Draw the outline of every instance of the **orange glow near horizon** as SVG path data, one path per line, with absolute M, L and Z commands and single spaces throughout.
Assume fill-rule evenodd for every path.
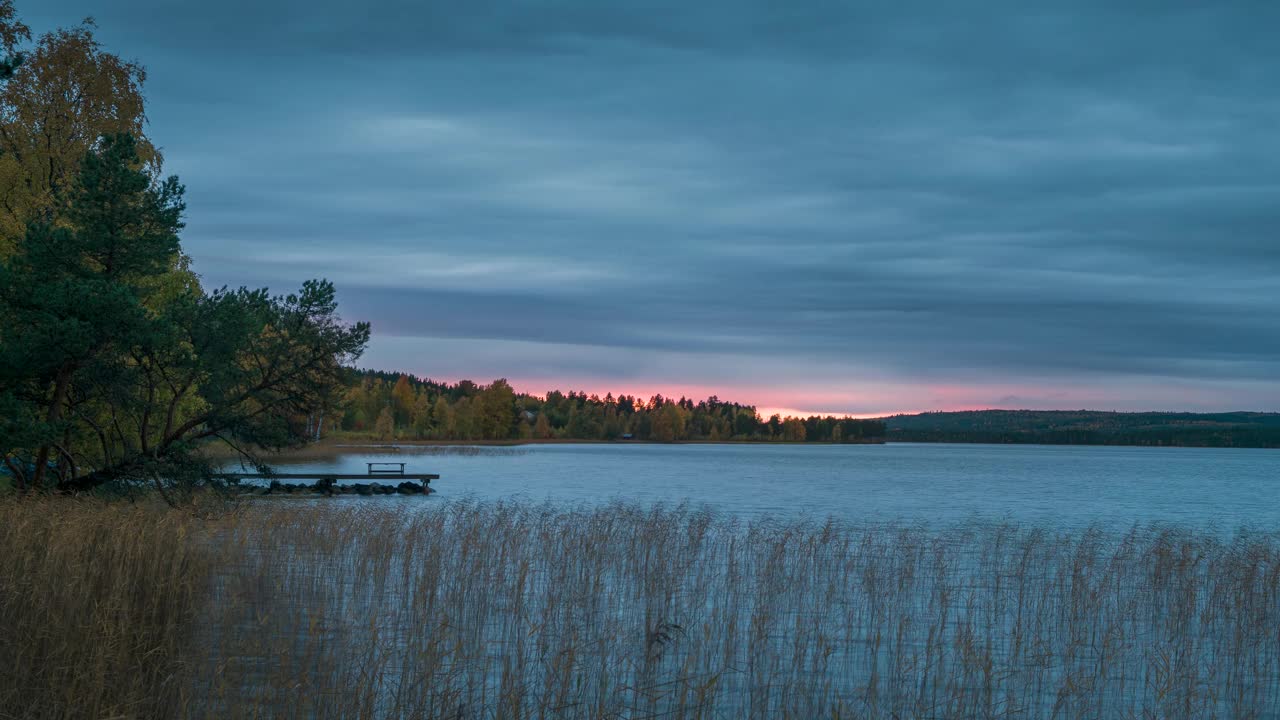
M 698 402 L 714 396 L 721 401 L 755 406 L 760 417 L 766 419 L 775 414 L 785 417 L 832 416 L 860 419 L 926 412 L 992 409 L 998 407 L 973 396 L 990 394 L 991 388 L 950 385 L 913 387 L 908 394 L 902 387 L 868 384 L 877 391 L 833 392 L 824 390 L 772 387 L 721 386 L 693 384 L 641 384 L 632 382 L 612 383 L 598 380 L 574 382 L 543 378 L 509 378 L 508 381 L 517 392 L 544 398 L 549 391 L 584 393 L 601 397 L 627 395 L 646 402 L 656 394 L 675 401 L 683 397 Z M 1021 390 L 1024 395 L 1030 388 L 1000 388 L 1001 393 Z M 455 383 L 464 378 L 432 378 L 439 381 Z M 857 411 L 837 408 L 844 403 L 858 407 Z M 920 395 L 927 395 L 932 402 L 920 403 Z M 482 385 L 492 381 L 471 380 Z
M 544 376 L 506 377 L 516 391 L 544 398 L 548 390 L 571 391 L 601 396 L 625 394 L 647 402 L 655 394 L 674 400 L 684 397 L 696 402 L 715 396 L 721 401 L 755 407 L 764 420 L 774 414 L 794 417 L 823 416 L 870 418 L 902 414 L 1010 409 L 1127 411 L 1212 410 L 1221 402 L 1212 390 L 1192 387 L 1173 388 L 1166 384 L 1112 386 L 1078 383 L 1018 383 L 914 383 L 904 380 L 887 381 L 875 379 L 826 384 L 816 379 L 812 385 L 771 383 L 765 386 L 747 384 L 741 381 L 721 384 L 644 382 L 633 378 L 615 383 L 598 377 L 573 380 Z M 434 376 L 437 381 L 456 383 L 460 378 Z M 482 385 L 493 381 L 467 378 Z
M 715 363 L 697 365 L 694 372 L 671 362 L 647 362 L 625 377 L 610 378 L 607 363 L 584 371 L 565 358 L 544 358 L 533 364 L 521 361 L 521 351 L 536 355 L 537 348 L 516 347 L 501 358 L 489 358 L 474 369 L 454 364 L 443 372 L 424 371 L 417 341 L 386 337 L 387 349 L 369 358 L 368 368 L 399 368 L 451 384 L 466 378 L 482 386 L 504 376 L 517 391 L 541 397 L 549 390 L 584 392 L 589 395 L 626 394 L 646 401 L 655 394 L 674 399 L 685 397 L 697 402 L 713 396 L 723 401 L 754 407 L 765 419 L 773 414 L 798 416 L 821 415 L 861 418 L 906 414 L 1000 409 L 1113 411 L 1118 412 L 1165 411 L 1213 412 L 1273 410 L 1271 390 L 1249 381 L 1209 383 L 1169 378 L 1017 376 L 987 377 L 973 370 L 955 377 L 918 377 L 881 370 L 845 371 L 797 360 L 794 366 L 776 365 L 756 368 L 725 366 L 722 373 Z M 663 378 L 690 378 L 683 382 L 669 382 Z
M 879 414 L 875 413 L 867 414 L 858 414 L 836 411 L 815 411 L 778 407 L 762 407 L 757 407 L 757 411 L 760 417 L 765 420 L 775 414 L 784 418 L 790 417 L 828 416 L 853 419 L 868 419 L 896 413 Z

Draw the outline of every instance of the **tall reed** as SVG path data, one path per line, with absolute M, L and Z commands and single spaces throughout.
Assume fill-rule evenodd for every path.
M 685 506 L 568 508 L 543 505 L 421 502 L 415 509 L 344 500 L 258 505 L 210 520 L 150 507 L 13 503 L 0 508 L 0 537 L 17 550 L 0 560 L 0 609 L 24 619 L 0 637 L 0 661 L 23 679 L 0 694 L 0 716 L 467 718 L 884 718 L 1271 717 L 1280 712 L 1280 535 L 1143 527 L 1120 533 L 975 522 L 946 527 L 781 520 L 741 521 Z
M 197 617 L 209 608 L 213 554 L 190 517 L 154 506 L 6 499 L 0 507 L 0 718 L 89 718 L 162 717 L 184 702 L 183 689 L 194 669 L 183 658 L 190 651 Z

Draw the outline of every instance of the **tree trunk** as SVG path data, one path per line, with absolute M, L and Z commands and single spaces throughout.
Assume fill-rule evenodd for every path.
M 15 490 L 20 493 L 24 492 L 27 488 L 27 480 L 25 470 L 14 463 L 9 457 L 5 457 L 3 461 L 12 476 Z
M 50 425 L 57 423 L 61 419 L 63 407 L 69 388 L 70 382 L 75 369 L 73 364 L 69 363 L 61 367 L 55 379 L 54 392 L 45 418 Z M 51 448 L 50 444 L 44 444 L 38 451 L 31 483 L 31 489 L 38 491 L 42 488 L 47 469 Z

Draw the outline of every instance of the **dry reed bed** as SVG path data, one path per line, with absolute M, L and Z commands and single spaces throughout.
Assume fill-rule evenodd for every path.
M 740 522 L 684 507 L 570 509 L 522 504 L 430 504 L 420 511 L 361 505 L 253 506 L 209 520 L 159 509 L 61 503 L 9 503 L 0 508 L 0 533 L 12 551 L 0 559 L 0 607 L 8 629 L 0 639 L 0 661 L 16 680 L 0 691 L 0 717 L 154 717 L 648 718 L 1273 717 L 1280 711 L 1280 536 L 1143 527 L 1120 533 L 973 523 L 945 528 L 782 521 Z

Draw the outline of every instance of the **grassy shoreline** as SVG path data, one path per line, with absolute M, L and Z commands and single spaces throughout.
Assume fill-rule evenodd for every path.
M 13 682 L 0 685 L 0 717 L 238 717 L 852 717 L 1264 717 L 1280 710 L 1280 535 L 1247 533 L 1225 536 L 1157 525 L 1116 532 L 991 523 L 939 526 L 762 520 L 747 523 L 682 506 L 568 508 L 518 503 L 443 503 L 411 512 L 377 505 L 247 504 L 227 512 L 197 514 L 152 504 L 27 499 L 0 502 L 0 610 L 6 619 L 0 657 Z

